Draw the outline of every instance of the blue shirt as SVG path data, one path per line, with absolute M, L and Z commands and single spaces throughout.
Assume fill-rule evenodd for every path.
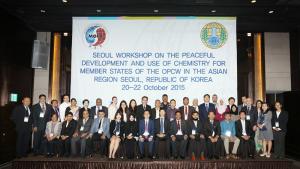
M 229 121 L 223 120 L 220 125 L 221 125 L 221 135 L 226 136 L 230 136 L 228 135 L 232 136 L 235 136 L 236 134 L 235 126 L 235 122 L 230 120 Z

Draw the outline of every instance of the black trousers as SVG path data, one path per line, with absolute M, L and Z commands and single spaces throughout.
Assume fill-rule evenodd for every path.
M 60 140 L 60 154 L 63 155 L 69 156 L 71 152 L 71 137 L 68 137 L 68 138 L 64 140 L 60 139 L 59 142 Z
M 126 138 L 124 142 L 125 148 L 125 152 L 126 156 L 128 159 L 132 159 L 135 158 L 136 154 L 137 151 L 138 153 L 137 149 L 138 145 L 137 147 L 137 142 L 135 138 L 129 139 Z
M 286 132 L 279 131 L 275 131 L 273 132 L 274 140 L 274 153 L 275 157 L 284 158 L 285 156 L 285 140 Z
M 210 159 L 214 157 L 219 157 L 223 155 L 223 152 L 222 154 L 224 147 L 224 146 L 220 137 L 219 137 L 217 141 L 218 142 L 210 142 L 212 141 L 208 138 L 207 137 L 206 145 L 207 153 L 207 157 Z
M 160 158 L 164 158 L 168 159 L 170 156 L 170 140 L 167 136 L 162 138 L 156 137 L 155 142 L 155 152 L 154 152 L 156 156 Z
M 45 130 L 39 129 L 35 132 L 34 133 L 33 148 L 35 154 L 43 154 L 45 149 L 45 147 L 43 147 L 43 143 L 42 145 L 44 138 Z
M 244 159 L 250 157 L 248 156 L 252 156 L 252 158 L 255 154 L 256 150 L 255 146 L 255 142 L 254 139 L 252 139 L 246 140 L 242 138 L 238 138 L 240 139 L 239 150 L 240 153 L 239 153 L 241 157 L 242 158 Z
M 206 153 L 206 143 L 205 139 L 191 139 L 190 138 L 189 143 L 188 154 L 190 158 L 194 152 L 195 157 L 198 158 L 202 155 L 201 154 L 205 155 Z
M 16 149 L 16 156 L 19 157 L 23 157 L 27 155 L 30 145 L 31 131 L 29 130 L 25 130 L 26 129 L 18 131 L 17 130 L 17 134 Z
M 174 141 L 171 140 L 172 154 L 173 157 L 178 157 L 179 154 L 181 157 L 185 157 L 186 155 L 187 146 L 188 140 L 185 140 L 183 135 L 179 136 L 176 136 L 176 140 Z
M 100 155 L 107 155 L 108 153 L 108 139 L 106 136 L 105 139 L 101 139 L 101 134 L 95 133 L 92 136 L 92 138 L 87 140 L 87 154 L 93 153 L 91 152 L 90 151 L 90 150 L 95 152 L 95 154 L 98 150 L 99 148 Z
M 47 152 L 47 154 L 52 154 L 50 155 L 58 154 L 59 152 L 59 140 L 56 138 L 50 141 L 46 140 Z

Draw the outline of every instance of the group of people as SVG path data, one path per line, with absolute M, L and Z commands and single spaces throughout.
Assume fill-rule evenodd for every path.
M 29 150 L 31 137 L 33 133 L 33 155 L 62 156 L 66 157 L 73 156 L 90 157 L 98 153 L 103 157 L 107 157 L 111 159 L 120 158 L 132 159 L 137 158 L 141 159 L 145 158 L 182 159 L 190 158 L 203 160 L 224 158 L 229 159 L 264 157 L 271 158 L 272 145 L 274 148 L 274 158 L 285 158 L 285 137 L 287 129 L 288 113 L 283 110 L 281 102 L 276 102 L 272 111 L 267 103 L 259 100 L 253 106 L 252 99 L 243 96 L 241 105 L 235 105 L 235 98 L 229 97 L 227 106 L 215 93 L 211 98 L 209 94 L 203 95 L 204 103 L 199 105 L 195 98 L 190 106 L 188 97 L 183 97 L 183 106 L 176 108 L 176 100 L 171 98 L 170 102 L 167 94 L 162 95 L 162 100 L 155 100 L 154 109 L 148 103 L 148 97 L 143 95 L 140 106 L 134 99 L 130 100 L 129 104 L 123 99 L 118 106 L 118 97 L 112 97 L 111 104 L 107 107 L 102 105 L 102 100 L 98 98 L 95 106 L 90 107 L 89 100 L 85 99 L 82 103 L 83 107 L 79 107 L 75 98 L 70 99 L 68 95 L 64 95 L 61 104 L 57 100 L 53 100 L 48 105 L 46 96 L 42 93 L 39 97 L 39 102 L 31 106 L 31 99 L 27 97 L 22 98 L 22 105 L 16 106 L 12 113 L 11 119 L 16 125 L 17 136 L 16 149 L 17 157 L 26 157 Z

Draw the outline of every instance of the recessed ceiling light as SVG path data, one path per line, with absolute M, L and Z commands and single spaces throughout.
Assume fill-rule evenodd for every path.
M 215 13 L 218 12 L 214 9 L 210 11 L 213 13 Z
M 63 36 L 67 37 L 68 36 L 68 32 L 64 32 L 63 35 Z
M 101 13 L 101 9 L 97 9 L 96 11 L 97 13 Z
M 67 0 L 62 0 L 63 3 L 67 3 L 69 1 Z
M 249 37 L 253 36 L 252 35 L 252 33 L 248 32 L 247 35 Z
M 158 13 L 160 11 L 157 9 L 152 10 L 155 12 L 153 13 Z
M 271 10 L 267 12 L 270 14 L 274 13 L 274 10 Z
M 40 10 L 41 13 L 45 13 L 47 11 L 43 9 Z
M 251 0 L 251 3 L 256 3 L 256 0 Z

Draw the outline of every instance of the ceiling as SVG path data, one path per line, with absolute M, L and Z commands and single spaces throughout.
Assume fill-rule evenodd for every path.
M 72 16 L 237 16 L 237 30 L 242 32 L 245 31 L 291 31 L 300 28 L 300 0 L 258 0 L 254 3 L 251 3 L 251 0 L 67 0 L 66 3 L 61 0 L 0 0 L 0 10 L 7 12 L 17 17 L 22 20 L 31 28 L 36 31 L 72 31 Z M 272 9 L 273 13 L 269 13 Z

